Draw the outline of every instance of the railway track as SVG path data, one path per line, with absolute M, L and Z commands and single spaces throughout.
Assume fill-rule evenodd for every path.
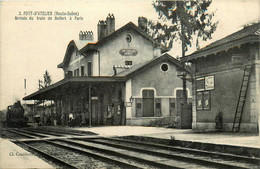
M 34 130 L 27 130 L 28 132 L 35 133 L 35 132 L 47 135 L 52 136 L 59 136 L 57 137 L 61 136 L 65 136 L 67 134 L 61 133 L 63 134 L 59 133 L 50 131 Z
M 14 141 L 21 146 L 25 147 L 29 150 L 37 153 L 60 167 L 71 168 L 179 168 L 197 168 L 241 168 L 260 168 L 260 158 L 253 158 L 245 156 L 201 150 L 174 146 L 137 141 L 120 138 L 106 138 L 102 137 L 84 138 L 66 137 L 68 138 L 54 137 L 55 132 L 45 131 L 41 133 L 34 133 L 34 131 L 29 131 L 19 130 L 20 133 L 27 135 L 42 135 L 53 134 L 51 138 L 47 140 L 37 139 L 31 139 L 22 142 L 18 140 Z M 58 133 L 59 136 L 62 133 Z
M 35 138 L 35 137 L 27 135 L 25 135 L 15 132 L 9 131 L 11 130 L 4 129 L 0 129 L 1 137 L 2 138 L 11 138 L 22 139 Z
M 135 166 L 116 160 L 112 159 L 108 157 L 103 157 L 98 155 L 86 153 L 86 152 L 74 149 L 69 148 L 69 145 L 68 147 L 64 147 L 60 150 L 57 145 L 50 145 L 50 142 L 46 141 L 38 141 L 37 136 L 34 141 L 29 141 L 29 144 L 23 141 L 19 141 L 21 140 L 16 138 L 18 135 L 18 130 L 20 135 L 29 135 L 30 132 L 18 129 L 9 129 L 5 131 L 8 131 L 14 133 L 16 133 L 17 135 L 10 136 L 6 135 L 4 136 L 8 137 L 14 142 L 18 145 L 34 154 L 43 158 L 53 165 L 56 168 L 73 168 L 71 169 L 81 168 L 121 168 L 117 166 L 126 166 L 129 168 L 137 168 L 137 166 Z M 34 135 L 36 134 L 32 133 L 30 133 Z
M 31 141 L 27 144 L 30 146 L 37 149 L 40 149 L 44 148 L 44 153 L 45 153 L 58 159 L 63 161 L 67 161 L 70 165 L 71 164 L 77 168 L 130 168 L 142 168 L 137 165 L 129 163 L 128 161 L 118 160 L 117 158 L 113 158 L 104 154 L 100 152 L 95 152 L 77 147 L 66 144 L 58 143 L 54 141 L 37 141 L 35 142 Z
M 77 133 L 69 132 L 58 132 L 50 131 L 34 130 L 27 130 L 21 129 L 14 128 L 10 129 L 4 129 L 7 131 L 18 134 L 19 135 L 21 135 L 27 138 L 31 138 L 40 137 L 40 138 L 47 137 L 56 137 L 73 136 L 86 136 L 86 134 Z
M 213 160 L 213 153 L 209 152 L 202 151 L 202 152 L 196 151 L 196 155 L 188 155 L 186 148 L 186 155 L 180 152 L 176 154 L 169 150 L 169 146 L 164 147 L 160 144 L 161 148 L 156 147 L 156 150 L 150 150 L 155 148 L 150 145 L 143 143 L 139 144 L 133 141 L 127 142 L 127 140 L 106 138 L 99 138 L 97 139 L 92 139 L 76 140 L 66 139 L 58 140 L 44 141 L 45 144 L 52 145 L 55 147 L 59 147 L 86 154 L 86 155 L 100 159 L 113 161 L 113 163 L 124 162 L 125 164 L 120 163 L 119 167 L 136 168 L 136 167 L 143 168 L 259 168 L 259 163 L 259 159 L 252 160 L 252 158 L 250 158 L 225 154 L 216 153 Z M 39 142 L 30 141 L 30 144 L 39 144 Z M 212 153 L 210 157 L 207 157 L 208 153 Z M 195 152 L 192 149 L 190 153 Z M 130 164 L 135 166 L 126 166 Z M 238 159 L 244 162 L 237 161 Z M 225 158 L 229 156 L 228 160 Z M 229 160 L 235 158 L 236 160 Z M 198 152 L 199 152 L 200 156 L 198 156 Z
M 10 139 L 18 145 L 23 148 L 27 149 L 27 150 L 29 149 L 34 152 L 35 155 L 39 156 L 39 155 L 45 159 L 45 160 L 52 161 L 52 163 L 55 167 L 70 168 L 74 169 L 78 168 L 70 164 L 65 161 L 59 159 L 46 153 L 41 150 L 31 146 L 21 141 L 19 141 L 21 135 L 27 138 L 33 138 L 34 136 L 29 137 L 28 134 L 20 133 L 16 131 L 13 129 L 3 129 L 5 130 L 1 130 L 1 136 L 5 136 L 5 138 L 9 138 Z M 11 134 L 7 132 L 15 133 L 15 135 L 9 135 Z
M 58 158 L 54 156 L 49 153 L 47 153 L 44 151 L 38 148 L 25 143 L 20 141 L 18 141 L 15 143 L 26 149 L 28 149 L 34 153 L 36 153 L 36 155 L 39 155 L 45 159 L 52 162 L 55 166 L 56 169 L 56 167 L 61 168 L 66 168 L 77 169 L 77 167 L 75 165 L 71 164 L 67 161 L 64 160 L 60 158 Z
M 18 135 L 19 136 L 22 136 L 26 138 L 39 138 L 39 136 L 38 134 L 30 134 L 23 132 L 17 131 L 17 129 L 5 129 L 4 131 L 16 134 L 11 137 L 12 139 L 16 139 Z M 40 136 L 40 137 L 44 137 L 45 136 Z
M 204 151 L 190 149 L 190 151 L 186 147 L 184 154 L 179 147 L 178 152 L 172 150 L 168 147 L 175 148 L 170 146 L 156 145 L 161 147 L 154 147 L 154 144 L 148 145 L 150 144 L 145 143 L 130 141 L 120 139 L 104 138 L 98 138 L 98 139 L 70 140 L 62 140 L 59 142 L 65 142 L 70 145 L 81 147 L 97 151 L 103 152 L 104 154 L 116 156 L 123 157 L 134 160 L 147 163 L 160 168 L 170 168 L 174 166 L 185 166 L 181 168 L 259 168 L 260 160 L 257 159 L 229 154 L 208 152 Z M 208 156 L 209 153 L 212 156 Z M 159 159 L 155 158 L 159 156 Z
M 33 132 L 21 129 L 13 128 L 15 129 L 9 129 L 9 131 L 18 133 L 19 135 L 19 133 L 22 134 L 30 136 L 42 138 L 51 136 L 53 135 L 48 134 L 44 134 L 40 132 Z
M 158 150 L 167 150 L 170 152 L 174 152 L 186 154 L 192 154 L 198 156 L 204 156 L 213 158 L 216 157 L 220 158 L 222 160 L 235 160 L 235 164 L 238 161 L 245 161 L 243 162 L 259 165 L 260 163 L 260 158 L 251 157 L 238 155 L 230 154 L 226 153 L 212 152 L 201 150 L 188 148 L 175 146 L 170 146 L 159 144 L 150 143 L 146 143 L 138 141 L 129 140 L 117 138 L 101 138 L 94 140 L 88 139 L 88 141 L 96 143 L 99 143 L 111 146 L 116 146 L 121 147 L 125 149 L 135 149 L 135 147 L 140 146 L 146 148 L 152 149 L 156 148 Z M 130 145 L 131 146 L 126 146 L 126 145 Z M 149 151 L 146 152 L 149 153 Z M 85 140 L 87 139 L 82 139 Z
M 60 128 L 62 129 L 51 127 L 46 126 L 44 127 L 43 125 L 42 127 L 32 128 L 27 128 L 25 129 L 30 131 L 37 132 L 46 132 L 54 134 L 55 132 L 55 134 L 68 135 L 75 135 L 79 136 L 92 135 L 97 135 L 97 134 L 92 132 L 86 131 L 82 131 L 70 129 L 64 129 Z
M 30 129 L 27 131 L 36 132 L 37 132 L 50 135 L 59 136 L 71 135 L 78 136 L 84 136 L 87 134 L 80 133 L 70 132 L 66 131 L 68 132 L 60 131 L 55 131 L 45 130 L 47 129 L 43 130 Z

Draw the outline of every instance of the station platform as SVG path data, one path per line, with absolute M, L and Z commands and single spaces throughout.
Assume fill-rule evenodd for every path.
M 3 169 L 9 169 L 28 168 L 45 168 L 43 169 L 55 168 L 49 164 L 36 156 L 20 147 L 8 140 L 0 138 L 0 168 Z
M 238 146 L 254 148 L 260 148 L 260 136 L 256 134 L 248 133 L 239 133 L 217 132 L 197 133 L 189 129 L 181 129 L 167 128 L 153 127 L 131 126 L 106 126 L 104 127 L 74 127 L 69 129 L 71 129 L 88 131 L 96 133 L 102 136 L 127 136 L 131 135 L 144 136 L 158 138 L 166 139 L 170 139 L 174 138 L 176 140 L 191 141 L 195 142 L 208 143 L 226 145 Z

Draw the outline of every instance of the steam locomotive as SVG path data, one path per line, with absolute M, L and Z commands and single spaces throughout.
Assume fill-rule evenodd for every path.
M 3 124 L 7 127 L 18 127 L 16 128 L 25 127 L 27 125 L 27 121 L 28 121 L 26 117 L 24 115 L 24 109 L 20 102 L 21 101 L 18 101 L 14 103 L 14 104 L 7 107 L 6 118 L 5 124 Z

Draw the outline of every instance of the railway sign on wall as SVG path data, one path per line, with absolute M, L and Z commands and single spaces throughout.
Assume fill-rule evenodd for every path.
M 212 74 L 211 76 L 201 77 L 196 79 L 196 85 L 197 87 L 196 91 L 201 91 L 210 90 L 214 90 L 214 82 L 215 84 L 214 80 L 214 76 Z
M 205 90 L 214 90 L 214 76 L 208 76 L 206 77 L 205 78 Z
M 92 98 L 91 96 L 91 100 L 98 100 L 98 97 L 97 96 L 93 96 Z
M 122 49 L 118 52 L 123 56 L 136 56 L 138 53 L 138 51 L 134 49 Z

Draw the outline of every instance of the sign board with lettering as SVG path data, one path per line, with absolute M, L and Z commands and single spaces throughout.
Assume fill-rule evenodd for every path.
M 134 49 L 122 49 L 118 52 L 123 56 L 136 56 L 138 53 L 138 51 Z
M 132 105 L 132 103 L 130 102 L 126 102 L 126 107 L 131 107 Z
M 93 96 L 92 98 L 91 96 L 91 100 L 98 100 L 98 97 L 97 96 Z
M 208 76 L 206 77 L 205 78 L 205 90 L 214 90 L 214 76 Z
M 214 77 L 212 74 L 211 76 L 201 77 L 196 79 L 196 91 L 201 91 L 210 90 L 214 90 Z

